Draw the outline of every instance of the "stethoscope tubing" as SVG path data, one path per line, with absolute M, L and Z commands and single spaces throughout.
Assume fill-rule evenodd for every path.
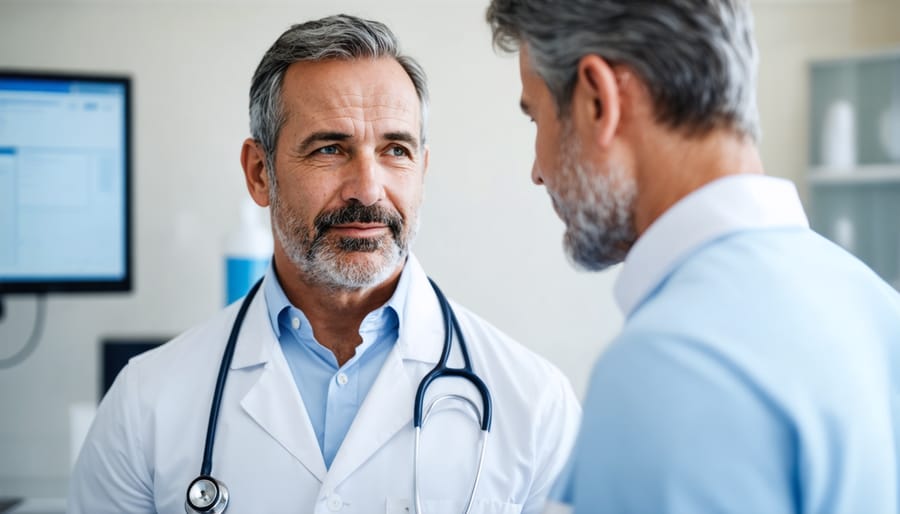
M 453 394 L 448 394 L 434 399 L 425 410 L 422 426 L 415 427 L 414 458 L 414 470 L 413 474 L 414 486 L 414 514 L 424 514 L 421 504 L 419 489 L 419 481 L 418 476 L 421 433 L 425 424 L 430 416 L 435 405 L 444 400 L 450 399 L 460 401 L 472 411 L 476 418 L 479 418 L 479 412 L 477 407 L 473 401 L 465 396 Z M 474 503 L 475 494 L 479 484 L 483 468 L 487 445 L 489 431 L 482 429 L 480 433 L 480 447 L 478 463 L 477 463 L 475 476 L 464 513 L 469 514 Z
M 445 336 L 441 356 L 437 364 L 422 380 L 417 389 L 414 407 L 413 423 L 415 430 L 413 479 L 414 483 L 414 514 L 423 514 L 419 489 L 419 452 L 421 435 L 424 425 L 436 404 L 448 399 L 458 400 L 471 409 L 479 423 L 481 431 L 479 457 L 475 476 L 464 513 L 467 514 L 471 511 L 482 472 L 492 418 L 492 406 L 490 393 L 485 383 L 473 372 L 463 333 L 449 302 L 435 282 L 428 279 L 438 299 L 443 316 Z M 446 377 L 457 377 L 468 381 L 478 390 L 482 400 L 482 410 L 480 414 L 474 402 L 465 396 L 450 394 L 437 397 L 424 409 L 424 401 L 427 390 L 434 380 Z M 463 361 L 463 368 L 452 368 L 448 366 L 455 331 Z
M 483 407 L 479 422 L 482 431 L 490 431 L 492 419 L 492 405 L 490 392 L 486 384 L 473 372 L 464 337 L 455 314 L 451 308 L 449 302 L 435 282 L 428 279 L 439 301 L 443 316 L 445 337 L 441 356 L 437 364 L 422 380 L 417 389 L 414 406 L 413 422 L 414 428 L 421 428 L 423 421 L 423 409 L 425 392 L 434 380 L 443 377 L 455 376 L 469 381 L 478 391 L 481 397 Z M 447 366 L 452 347 L 452 342 L 454 331 L 456 333 L 463 362 L 463 368 L 451 368 Z
M 201 476 L 210 476 L 212 465 L 213 450 L 218 418 L 226 381 L 235 350 L 238 337 L 247 311 L 253 298 L 264 280 L 260 278 L 252 287 L 247 294 L 239 309 L 223 354 L 219 369 L 212 401 L 207 429 L 207 436 L 205 441 L 203 458 L 201 468 Z

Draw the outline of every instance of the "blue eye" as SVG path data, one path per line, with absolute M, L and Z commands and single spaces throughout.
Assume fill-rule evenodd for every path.
M 409 156 L 409 151 L 405 148 L 401 146 L 392 146 L 389 150 L 390 155 L 394 157 L 404 157 Z
M 335 145 L 329 145 L 316 150 L 316 153 L 327 155 L 336 155 L 338 152 L 338 147 Z

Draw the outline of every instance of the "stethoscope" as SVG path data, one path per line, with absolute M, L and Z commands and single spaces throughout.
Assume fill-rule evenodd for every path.
M 440 304 L 444 327 L 444 340 L 442 352 L 439 362 L 421 381 L 417 389 L 414 405 L 413 424 L 415 431 L 414 458 L 414 491 L 415 513 L 422 514 L 419 490 L 419 448 L 422 429 L 436 404 L 448 400 L 454 400 L 460 402 L 473 412 L 480 425 L 480 449 L 477 469 L 466 507 L 465 514 L 470 512 L 481 475 L 486 451 L 487 437 L 491 427 L 492 409 L 490 392 L 484 382 L 473 372 L 464 338 L 456 316 L 443 293 L 433 281 L 428 279 Z M 240 330 L 250 304 L 262 283 L 261 278 L 250 290 L 241 304 L 229 336 L 220 365 L 210 411 L 200 475 L 191 482 L 187 490 L 185 508 L 187 514 L 221 514 L 226 510 L 229 500 L 229 492 L 224 483 L 211 476 L 212 458 L 217 422 L 226 380 Z M 480 393 L 483 408 L 480 412 L 475 402 L 465 396 L 454 394 L 447 394 L 436 397 L 423 409 L 426 390 L 433 381 L 444 377 L 458 377 L 470 382 Z M 454 330 L 457 337 L 463 361 L 463 368 L 451 368 L 447 364 L 451 351 Z

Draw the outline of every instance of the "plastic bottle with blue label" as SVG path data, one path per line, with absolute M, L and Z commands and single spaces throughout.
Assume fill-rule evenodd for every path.
M 273 252 L 273 242 L 270 230 L 262 220 L 261 215 L 264 211 L 248 198 L 244 202 L 241 207 L 240 224 L 237 229 L 227 237 L 225 248 L 225 305 L 230 304 L 243 297 L 257 280 L 265 274 Z

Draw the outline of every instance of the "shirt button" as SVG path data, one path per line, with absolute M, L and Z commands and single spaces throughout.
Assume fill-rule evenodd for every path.
M 336 494 L 333 494 L 328 497 L 327 501 L 327 505 L 330 510 L 335 512 L 341 510 L 343 506 L 343 502 L 340 496 Z
M 300 328 L 300 319 L 297 317 L 293 317 L 292 320 L 292 326 L 295 330 Z
M 349 380 L 346 374 L 340 372 L 337 376 L 337 380 L 338 384 L 342 386 L 347 384 Z

